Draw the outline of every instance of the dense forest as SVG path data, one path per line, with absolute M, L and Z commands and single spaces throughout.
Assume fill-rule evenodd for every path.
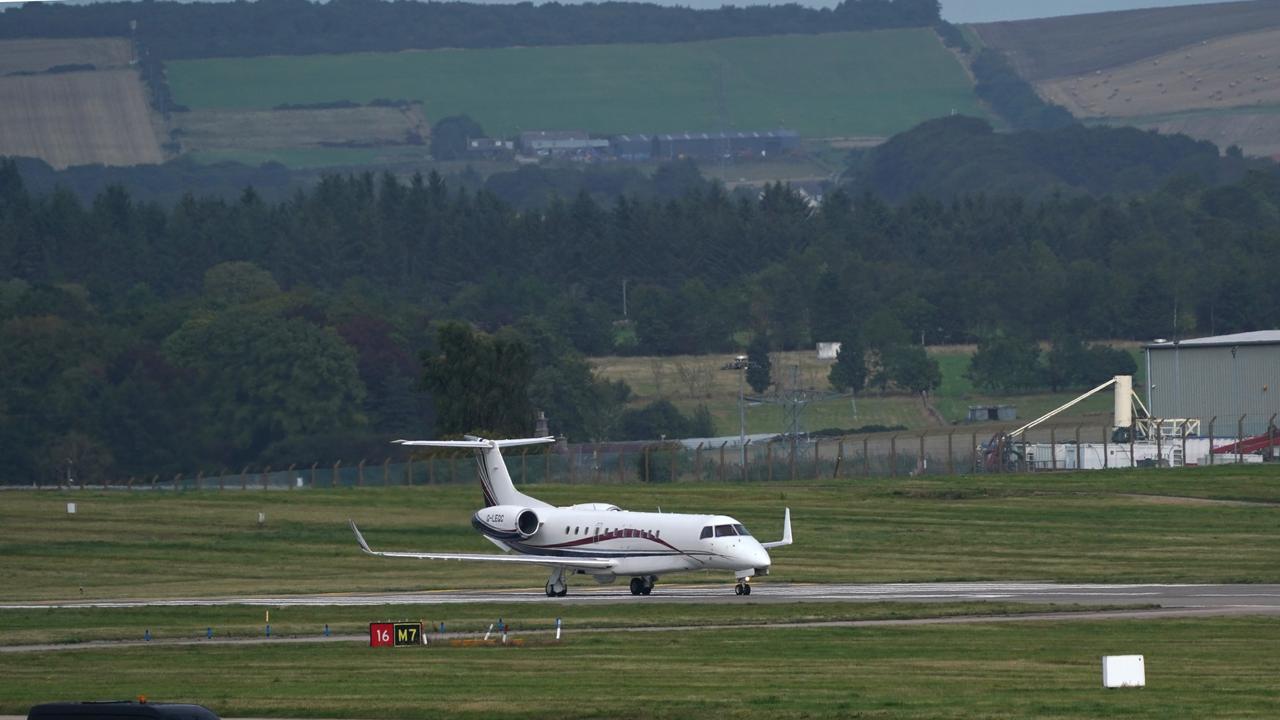
M 1038 198 L 1058 194 L 1123 195 L 1151 192 L 1172 181 L 1184 180 L 1212 185 L 1237 181 L 1250 169 L 1274 168 L 1270 160 L 1246 160 L 1237 148 L 1228 148 L 1225 158 L 1211 142 L 1125 127 L 1088 127 L 1077 124 L 1026 132 L 998 133 L 981 119 L 956 116 L 924 123 L 852 158 L 844 178 L 851 193 L 872 192 L 898 203 L 917 195 L 948 200 L 972 193 L 976 187 L 989 194 Z
M 631 2 L 486 4 L 459 2 L 394 2 L 386 0 L 335 0 L 323 3 L 306 0 L 261 0 L 250 2 L 105 2 L 82 5 L 28 3 L 0 13 L 0 38 L 133 36 L 158 60 L 201 57 L 393 51 L 408 49 L 459 48 L 694 41 L 729 37 L 931 26 L 940 20 L 938 0 L 845 0 L 831 9 L 813 9 L 794 4 L 733 7 L 705 10 Z
M 438 350 L 441 324 L 452 319 L 522 343 L 531 406 L 549 410 L 556 430 L 578 440 L 644 435 L 672 409 L 624 410 L 628 389 L 595 379 L 582 356 L 615 353 L 673 354 L 738 351 L 749 337 L 766 338 L 772 348 L 797 348 L 837 337 L 917 361 L 898 348 L 1008 336 L 1135 338 L 1242 331 L 1271 326 L 1280 295 L 1280 278 L 1267 263 L 1280 239 L 1280 172 L 1262 164 L 1229 182 L 1188 173 L 1126 198 L 1052 193 L 1034 200 L 1010 195 L 959 195 L 945 201 L 916 195 L 893 205 L 868 192 L 835 190 L 816 208 L 785 185 L 773 184 L 758 196 L 733 195 L 682 165 L 668 167 L 665 193 L 597 200 L 584 193 L 521 210 L 487 189 L 456 187 L 437 176 L 337 175 L 272 202 L 247 189 L 234 199 L 189 195 L 170 206 L 137 200 L 122 186 L 110 186 L 86 203 L 67 190 L 31 191 L 13 161 L 0 161 L 0 379 L 0 447 L 18 476 L 47 476 L 72 456 L 80 468 L 129 474 L 361 454 L 361 448 L 390 436 L 438 430 L 422 361 Z

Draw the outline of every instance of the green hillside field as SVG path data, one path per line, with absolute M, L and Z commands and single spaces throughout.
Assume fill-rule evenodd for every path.
M 379 98 L 421 100 L 429 121 L 464 112 L 479 121 L 491 136 L 509 136 L 523 129 L 581 129 L 596 133 L 793 129 L 808 137 L 888 136 L 928 119 L 954 112 L 984 116 L 965 71 L 930 29 L 747 38 L 664 45 L 613 45 L 209 59 L 167 63 L 167 74 L 176 102 L 192 108 L 269 108 L 281 104 L 304 104 L 346 100 L 363 103 Z

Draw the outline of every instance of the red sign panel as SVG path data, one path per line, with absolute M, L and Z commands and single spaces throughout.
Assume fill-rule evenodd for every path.
M 394 623 L 370 623 L 370 647 L 392 646 L 394 643 Z

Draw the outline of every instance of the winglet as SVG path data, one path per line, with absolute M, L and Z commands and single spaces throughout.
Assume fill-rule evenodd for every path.
M 790 509 L 786 507 L 784 517 L 784 523 L 783 536 L 780 541 L 764 543 L 760 544 L 767 549 L 785 546 L 792 544 L 792 531 Z
M 353 519 L 349 519 L 349 524 L 363 552 L 371 555 L 375 554 L 370 547 L 355 523 Z

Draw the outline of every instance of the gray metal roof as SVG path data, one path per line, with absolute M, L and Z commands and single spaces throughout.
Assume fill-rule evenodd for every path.
M 1267 330 L 1197 338 L 1177 341 L 1161 341 L 1150 343 L 1143 347 L 1149 349 L 1171 349 L 1175 347 L 1214 347 L 1253 344 L 1280 344 L 1280 330 Z

